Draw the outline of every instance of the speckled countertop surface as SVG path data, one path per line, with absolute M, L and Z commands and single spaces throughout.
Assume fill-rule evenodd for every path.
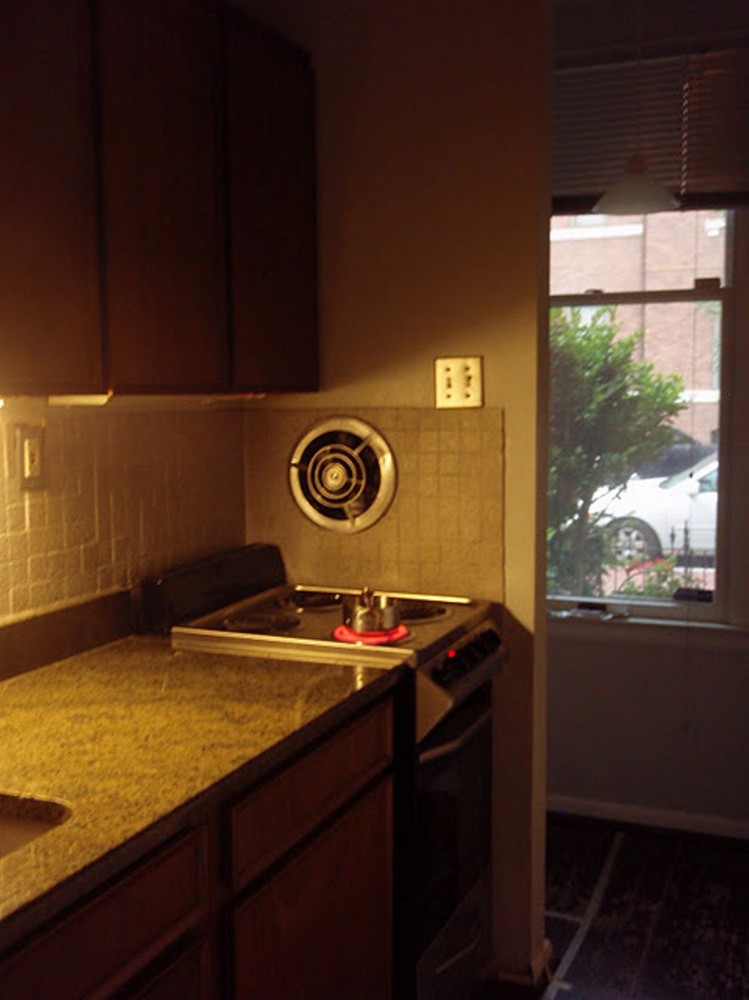
M 0 920 L 5 920 L 124 843 L 247 763 L 308 729 L 313 733 L 325 715 L 350 703 L 353 710 L 386 688 L 388 671 L 358 665 L 353 651 L 350 664 L 314 664 L 172 650 L 165 639 L 132 636 L 0 683 L 0 792 L 60 801 L 72 810 L 67 821 L 0 859 Z

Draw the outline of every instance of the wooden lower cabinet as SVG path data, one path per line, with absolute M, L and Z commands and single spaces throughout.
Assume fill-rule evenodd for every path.
M 261 781 L 237 788 L 231 798 L 197 800 L 181 831 L 0 958 L 0 1000 L 229 1000 L 233 997 L 257 1000 L 389 1000 L 392 976 L 393 760 L 393 704 L 382 700 Z
M 231 849 L 231 883 L 237 894 L 331 816 L 371 781 L 387 770 L 392 758 L 393 736 L 392 704 L 383 702 L 346 726 L 333 736 L 241 797 L 230 809 Z
M 189 932 L 201 924 L 207 913 L 206 829 L 202 827 L 187 832 L 130 870 L 106 888 L 73 909 L 0 963 L 0 997 L 15 1000 L 76 1000 L 114 997 L 132 979 Z
M 384 1000 L 391 996 L 392 870 L 392 781 L 388 778 L 380 781 L 331 825 L 315 836 L 304 849 L 234 910 L 235 986 L 237 1000 L 298 1000 L 329 1000 L 333 997 Z

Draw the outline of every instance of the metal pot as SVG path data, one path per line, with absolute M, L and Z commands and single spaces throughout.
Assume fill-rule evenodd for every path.
M 356 632 L 372 632 L 389 631 L 397 627 L 400 623 L 400 611 L 396 598 L 383 594 L 376 594 L 369 588 L 365 587 L 357 596 L 345 598 L 343 604 L 344 624 Z

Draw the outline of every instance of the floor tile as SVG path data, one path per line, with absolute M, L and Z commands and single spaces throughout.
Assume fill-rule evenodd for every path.
M 481 984 L 470 1000 L 733 1000 L 749 1000 L 749 843 L 550 813 L 547 828 L 547 900 L 546 933 L 553 946 L 552 971 L 563 975 L 533 991 L 497 984 Z
M 563 996 L 567 1000 L 749 1000 L 749 843 L 634 827 L 609 825 L 607 831 L 620 839 L 610 878 L 579 949 L 565 973 L 565 990 L 553 988 L 544 994 L 545 1000 Z M 567 821 L 564 834 L 564 854 L 568 870 L 574 859 L 575 824 Z M 581 854 L 589 852 L 592 834 L 588 822 L 581 820 L 578 847 Z M 555 848 L 554 820 L 550 818 L 549 852 L 553 855 Z M 559 885 L 550 885 L 550 898 L 558 898 Z M 560 859 L 550 857 L 549 872 L 555 871 Z M 555 951 L 555 965 L 564 960 L 564 952 Z M 575 904 L 576 912 L 584 905 L 583 893 Z M 590 885 L 589 875 L 579 882 Z M 547 928 L 555 927 L 547 917 Z M 605 827 L 598 831 L 603 838 Z

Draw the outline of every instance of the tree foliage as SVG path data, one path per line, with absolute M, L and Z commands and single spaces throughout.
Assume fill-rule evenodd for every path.
M 584 321 L 580 308 L 550 310 L 550 430 L 548 520 L 548 588 L 550 593 L 600 594 L 605 542 L 601 531 L 589 518 L 590 505 L 601 487 L 620 490 L 640 464 L 658 457 L 672 442 L 671 421 L 682 408 L 683 383 L 679 376 L 658 374 L 651 363 L 637 358 L 644 332 L 621 336 L 613 306 L 604 306 Z

